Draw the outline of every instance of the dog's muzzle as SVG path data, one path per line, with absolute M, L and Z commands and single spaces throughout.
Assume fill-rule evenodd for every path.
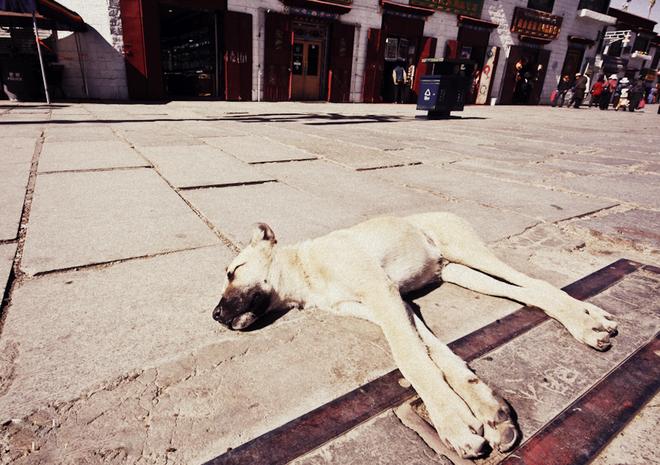
M 242 296 L 232 297 L 222 297 L 219 303 L 213 311 L 212 316 L 214 320 L 233 330 L 243 330 L 247 328 L 263 315 L 267 309 L 270 303 L 270 297 L 267 293 L 259 291 L 254 291 L 249 294 L 246 299 Z

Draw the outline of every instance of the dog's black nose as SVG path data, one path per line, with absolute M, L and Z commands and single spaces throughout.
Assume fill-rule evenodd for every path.
M 224 323 L 221 313 L 221 308 L 220 303 L 213 311 L 212 316 L 215 321 L 222 323 Z

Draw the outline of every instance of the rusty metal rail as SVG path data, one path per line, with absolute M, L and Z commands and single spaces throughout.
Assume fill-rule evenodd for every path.
M 207 462 L 203 465 L 276 465 L 285 464 L 313 450 L 388 409 L 399 405 L 413 397 L 416 393 L 413 389 L 399 383 L 402 376 L 398 370 L 394 370 L 324 405 Z M 467 361 L 474 360 L 548 320 L 547 316 L 539 309 L 531 307 L 522 308 L 449 344 L 454 352 Z M 627 275 L 641 268 L 643 264 L 623 259 L 615 262 L 563 288 L 569 295 L 581 300 L 594 296 L 610 287 Z
M 660 366 L 658 362 L 660 350 L 660 337 L 657 333 L 652 340 L 634 353 L 587 392 L 575 401 L 498 465 L 586 465 L 610 441 L 655 394 L 660 387 Z

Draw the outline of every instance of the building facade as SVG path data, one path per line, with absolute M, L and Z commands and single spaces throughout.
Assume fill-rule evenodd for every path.
M 478 64 L 468 96 L 468 103 L 532 104 L 547 103 L 561 75 L 605 69 L 602 51 L 604 32 L 617 26 L 623 19 L 609 14 L 609 0 L 101 0 L 59 0 L 63 5 L 78 12 L 88 24 L 88 32 L 58 36 L 57 52 L 63 69 L 63 87 L 66 97 L 123 100 L 205 99 L 286 101 L 301 100 L 344 102 L 390 102 L 394 100 L 393 68 L 401 64 L 411 78 L 406 93 L 408 101 L 415 101 L 425 58 L 468 58 Z M 650 31 L 642 36 L 648 40 L 647 54 L 657 50 L 657 35 Z

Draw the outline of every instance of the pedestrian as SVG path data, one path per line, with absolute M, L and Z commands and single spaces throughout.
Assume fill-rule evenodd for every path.
M 615 94 L 615 104 L 613 101 L 613 106 L 616 111 L 622 108 L 625 110 L 628 106 L 630 102 L 629 101 L 630 82 L 628 78 L 624 76 L 619 82 L 616 89 Z
M 406 72 L 401 63 L 399 61 L 393 71 L 392 75 L 394 86 L 395 93 L 394 98 L 394 103 L 404 103 L 404 97 L 407 77 Z
M 589 106 L 599 106 L 600 102 L 600 99 L 603 94 L 604 89 L 608 86 L 603 75 L 600 75 L 597 80 L 597 81 L 593 86 L 591 90 L 591 98 Z
M 575 77 L 575 81 L 573 85 L 573 96 L 569 106 L 572 104 L 575 108 L 579 108 L 582 103 L 584 99 L 587 88 L 588 82 L 588 78 L 580 73 L 576 73 Z
M 639 108 L 640 102 L 642 101 L 644 94 L 644 88 L 643 83 L 639 78 L 631 87 L 629 93 L 629 101 L 630 99 L 628 110 L 629 108 L 630 113 Z
M 570 78 L 568 74 L 565 74 L 561 79 L 557 85 L 555 98 L 552 102 L 552 107 L 558 106 L 561 107 L 564 105 L 567 92 L 568 92 L 571 87 Z

